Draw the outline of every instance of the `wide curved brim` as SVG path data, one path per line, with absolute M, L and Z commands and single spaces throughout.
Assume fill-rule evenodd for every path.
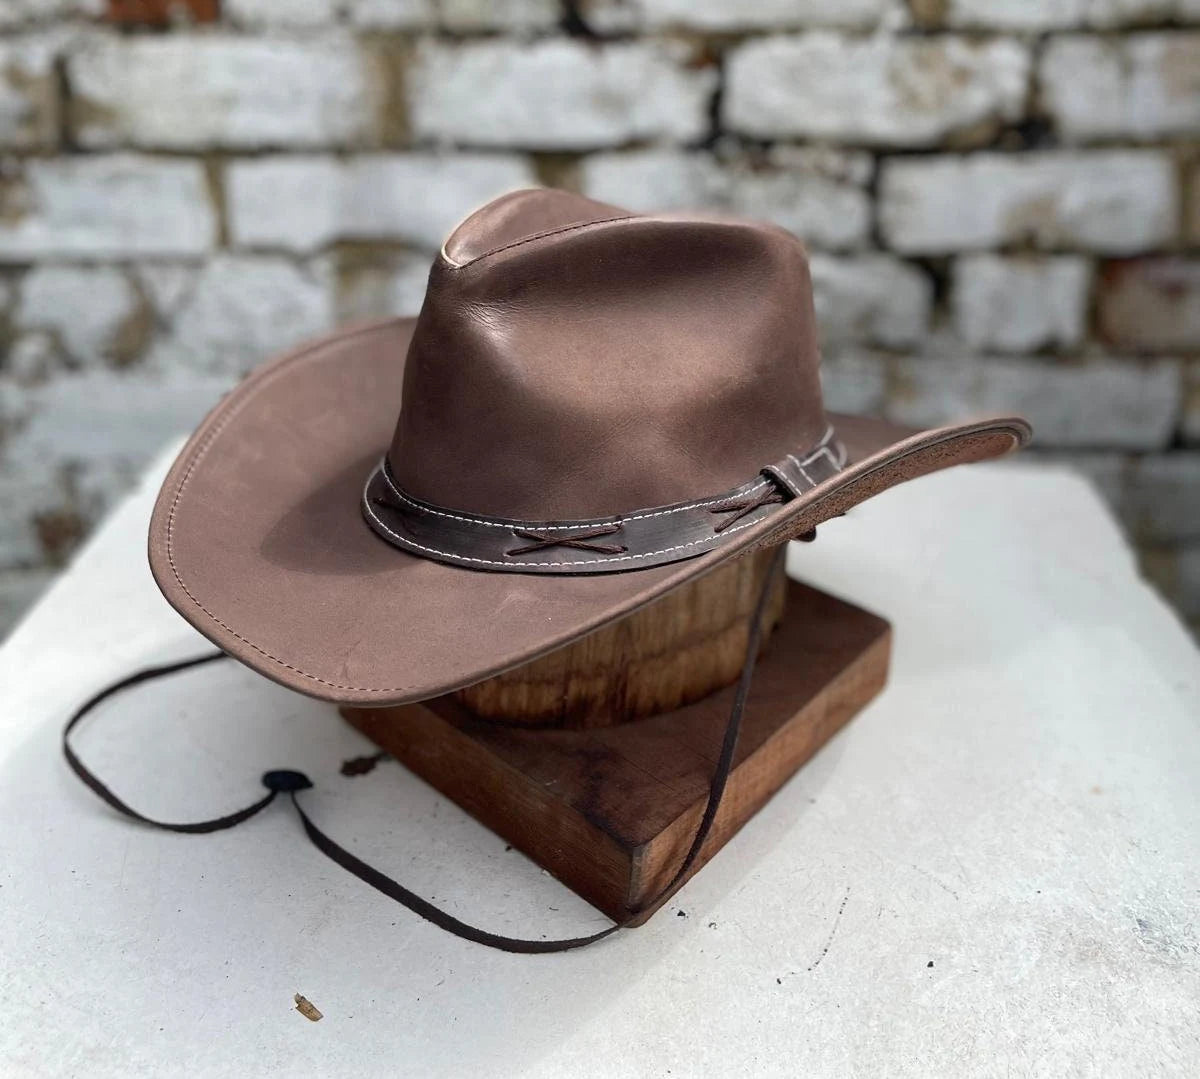
M 150 567 L 167 600 L 200 632 L 231 655 L 272 680 L 316 698 L 357 705 L 401 704 L 437 696 L 515 667 L 595 630 L 755 547 L 798 535 L 887 488 L 938 468 L 1004 455 L 1029 439 L 1029 427 L 1020 419 L 998 418 L 918 432 L 873 420 L 833 415 L 829 418 L 848 449 L 850 464 L 838 475 L 783 506 L 727 544 L 692 560 L 637 571 L 586 576 L 549 576 L 480 572 L 427 560 L 389 546 L 368 528 L 359 509 L 363 483 L 390 441 L 401 394 L 403 363 L 414 321 L 406 319 L 349 330 L 301 348 L 258 370 L 219 403 L 188 442 L 168 475 L 154 509 L 149 536 Z

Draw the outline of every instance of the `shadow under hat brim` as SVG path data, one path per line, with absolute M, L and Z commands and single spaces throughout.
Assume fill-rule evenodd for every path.
M 415 321 L 406 319 L 345 331 L 297 350 L 256 371 L 218 404 L 188 442 L 171 469 L 157 500 L 149 533 L 150 568 L 168 601 L 200 632 L 231 655 L 274 681 L 314 697 L 345 704 L 400 704 L 437 696 L 518 666 L 599 628 L 752 548 L 796 536 L 897 483 L 949 466 L 1004 455 L 1028 440 L 1029 426 L 1019 419 L 1000 418 L 918 432 L 874 420 L 833 415 L 829 418 L 849 451 L 849 467 L 714 551 L 688 561 L 630 572 L 582 576 L 550 576 L 480 572 L 423 559 L 388 545 L 367 526 L 359 509 L 364 481 L 391 440 L 401 394 L 403 361 Z

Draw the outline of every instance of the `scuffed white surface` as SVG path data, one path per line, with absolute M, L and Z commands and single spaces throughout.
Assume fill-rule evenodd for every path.
M 155 1076 L 762 1075 L 1195 1075 L 1200 1064 L 1200 657 L 1164 604 L 1136 578 L 1130 554 L 1091 490 L 1069 473 L 1018 467 L 963 468 L 894 490 L 823 528 L 820 542 L 793 550 L 792 572 L 889 615 L 897 626 L 893 676 L 889 689 L 841 734 L 649 925 L 581 953 L 541 958 L 503 955 L 460 942 L 418 921 L 316 854 L 283 804 L 236 830 L 200 838 L 149 832 L 112 815 L 72 778 L 57 753 L 59 727 L 71 707 L 97 686 L 137 665 L 198 651 L 202 643 L 159 598 L 143 562 L 145 522 L 161 465 L 0 652 L 0 1062 L 5 1075 Z M 331 835 L 455 912 L 504 933 L 577 934 L 603 925 L 597 913 L 391 762 L 360 778 L 341 777 L 339 762 L 368 748 L 331 710 L 230 666 L 210 668 L 126 698 L 78 738 L 84 756 L 144 811 L 182 820 L 227 811 L 257 797 L 257 775 L 269 766 L 300 766 L 317 781 L 306 802 Z M 291 1009 L 298 990 L 326 1015 L 314 1025 Z

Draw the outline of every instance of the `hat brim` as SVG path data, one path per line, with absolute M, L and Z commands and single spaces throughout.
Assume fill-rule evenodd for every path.
M 402 319 L 338 333 L 284 356 L 256 371 L 218 404 L 184 447 L 158 497 L 150 527 L 149 554 L 153 575 L 169 602 L 207 638 L 258 673 L 310 696 L 344 704 L 387 705 L 427 699 L 493 676 L 581 637 L 757 546 L 796 536 L 897 483 L 952 465 L 1000 456 L 1022 445 L 1031 433 L 1023 420 L 999 418 L 917 432 L 875 420 L 830 415 L 851 462 L 840 474 L 778 509 L 722 547 L 688 561 L 630 572 L 589 576 L 546 576 L 479 572 L 420 558 L 386 544 L 367 527 L 359 509 L 363 483 L 392 437 L 413 319 Z

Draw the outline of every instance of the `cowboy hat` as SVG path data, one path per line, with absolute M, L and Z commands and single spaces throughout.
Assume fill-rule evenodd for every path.
M 525 663 L 621 617 L 751 549 L 807 535 L 820 523 L 896 484 L 951 465 L 998 457 L 1026 443 L 1031 431 L 1021 418 L 989 418 L 921 431 L 823 410 L 809 268 L 800 241 L 774 226 L 705 214 L 636 214 L 560 191 L 531 190 L 508 194 L 474 212 L 454 230 L 435 259 L 420 316 L 342 331 L 261 367 L 218 404 L 185 446 L 159 494 L 149 533 L 150 565 L 163 594 L 189 622 L 226 652 L 273 680 L 314 697 L 347 704 L 400 704 L 440 695 Z

